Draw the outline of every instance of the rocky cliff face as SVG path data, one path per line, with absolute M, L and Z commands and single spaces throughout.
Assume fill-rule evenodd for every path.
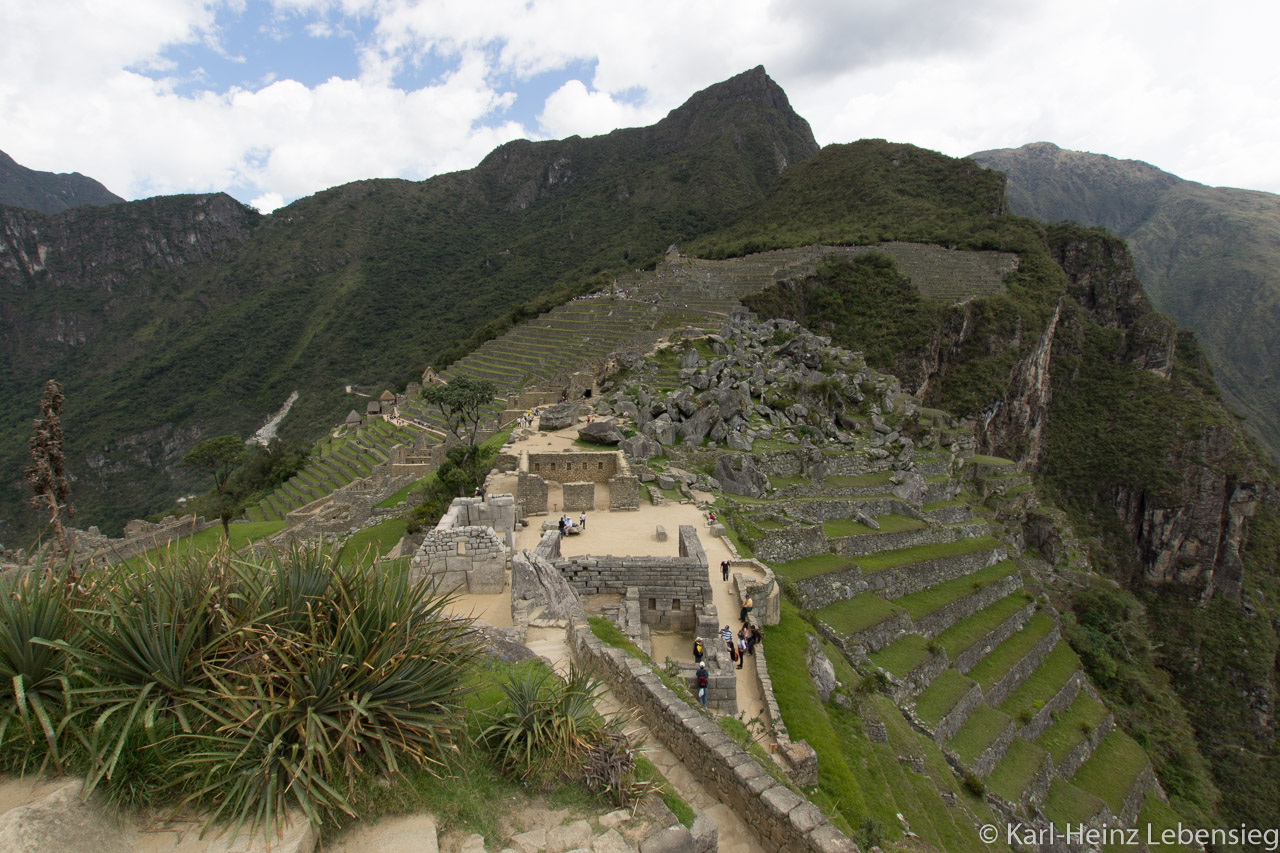
M 1161 390 L 1175 399 L 1195 388 L 1174 381 L 1179 336 L 1175 325 L 1148 305 L 1123 242 L 1102 232 L 1067 228 L 1050 234 L 1050 253 L 1067 278 L 1067 290 L 1035 342 L 1015 364 L 1007 394 L 985 414 L 980 436 L 989 450 L 1012 454 L 1024 465 L 1037 465 L 1047 452 L 1107 453 L 1102 444 L 1115 427 L 1108 422 L 1097 423 L 1098 447 L 1046 448 L 1043 426 L 1054 413 L 1054 395 L 1076 395 L 1093 389 L 1079 387 L 1078 372 L 1058 371 L 1067 387 L 1054 388 L 1054 361 L 1102 357 L 1118 366 L 1156 376 Z M 1146 581 L 1190 584 L 1209 598 L 1216 592 L 1236 601 L 1240 598 L 1244 571 L 1242 556 L 1249 520 L 1260 500 L 1274 500 L 1274 489 L 1244 449 L 1244 438 L 1231 415 L 1214 396 L 1195 397 L 1211 410 L 1213 421 L 1198 415 L 1197 423 L 1162 433 L 1164 476 L 1158 484 L 1126 477 L 1128 470 L 1096 483 L 1098 501 L 1112 506 L 1128 535 Z M 1116 342 L 1111 352 L 1084 354 L 1082 345 L 1089 325 L 1116 332 L 1105 339 Z

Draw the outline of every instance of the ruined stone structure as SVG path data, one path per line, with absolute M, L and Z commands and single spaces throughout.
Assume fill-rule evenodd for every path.
M 76 555 L 88 557 L 93 565 L 106 566 L 128 559 L 217 525 L 218 521 L 207 521 L 202 517 L 188 515 L 177 518 L 169 516 L 156 523 L 139 520 L 129 521 L 124 528 L 124 536 L 114 539 L 101 535 L 96 527 L 91 527 L 87 530 L 68 529 L 71 548 Z
M 559 483 L 563 488 L 563 509 L 567 511 L 593 511 L 600 508 L 595 503 L 595 485 L 607 485 L 609 490 L 609 511 L 636 510 L 639 506 L 639 482 L 622 452 L 548 453 L 530 453 L 526 451 L 521 453 L 517 466 L 518 475 L 517 500 L 525 517 L 548 513 L 547 481 Z
M 425 576 L 437 577 L 442 592 L 462 590 L 472 594 L 495 594 L 503 591 L 506 581 L 506 571 L 514 545 L 514 530 L 517 519 L 517 508 L 512 495 L 492 495 L 487 498 L 457 498 L 432 532 L 427 535 L 411 561 L 411 578 L 416 581 Z
M 285 518 L 287 528 L 281 534 L 284 538 L 295 539 L 344 534 L 365 524 L 375 513 L 374 507 L 387 496 L 416 479 L 413 475 L 395 475 L 384 469 L 376 471 L 371 477 L 356 480 L 315 501 L 304 505 L 288 513 Z

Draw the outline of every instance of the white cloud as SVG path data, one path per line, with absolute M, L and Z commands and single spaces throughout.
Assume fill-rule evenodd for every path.
M 1274 139 L 1280 137 L 1280 80 L 1269 66 L 1269 40 L 1278 20 L 1270 5 L 1227 1 L 1209 12 L 1187 0 L 1078 0 L 1070 5 L 991 0 L 959 5 L 947 0 L 716 0 L 605 5 L 594 0 L 474 0 L 466 4 L 409 0 L 271 0 L 271 31 L 295 28 L 332 50 L 334 33 L 373 33 L 354 45 L 361 73 L 308 86 L 270 69 L 255 88 L 218 87 L 204 69 L 175 66 L 173 46 L 214 44 L 227 59 L 243 53 L 219 27 L 219 11 L 245 11 L 244 0 L 53 0 L 40 4 L 0 0 L 0 31 L 17 34 L 0 54 L 0 148 L 31 168 L 82 171 L 124 196 L 225 189 L 264 207 L 365 176 L 420 178 L 473 165 L 494 146 L 517 136 L 593 135 L 655 121 L 699 89 L 763 63 L 825 144 L 873 136 L 910 142 L 956 155 L 1040 140 L 1149 162 L 1193 180 L 1280 190 L 1280 163 L 1273 162 Z M 569 79 L 545 97 L 534 129 L 501 118 L 527 79 L 582 65 L 594 69 L 589 79 Z M 407 67 L 447 68 L 427 85 L 408 91 L 395 83 Z

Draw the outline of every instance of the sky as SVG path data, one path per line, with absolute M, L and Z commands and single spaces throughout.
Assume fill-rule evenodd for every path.
M 762 64 L 824 145 L 872 137 L 907 142 L 955 156 L 1036 142 L 1142 161 L 1200 183 L 1280 192 L 1280 63 L 1274 62 L 1274 35 L 1280 28 L 1280 3 L 1129 0 L 645 0 L 450 0 L 0 0 L 0 148 L 29 169 L 87 174 L 128 199 L 175 193 L 225 191 L 265 212 L 334 185 L 377 176 L 419 179 L 474 166 L 492 149 L 509 140 L 587 136 L 654 123 L 698 90 Z

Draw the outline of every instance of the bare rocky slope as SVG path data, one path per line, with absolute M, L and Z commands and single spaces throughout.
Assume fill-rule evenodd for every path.
M 20 165 L 4 152 L 0 151 L 0 205 L 28 208 L 49 214 L 84 205 L 109 205 L 125 201 L 97 181 L 79 173 L 61 174 L 33 170 Z

